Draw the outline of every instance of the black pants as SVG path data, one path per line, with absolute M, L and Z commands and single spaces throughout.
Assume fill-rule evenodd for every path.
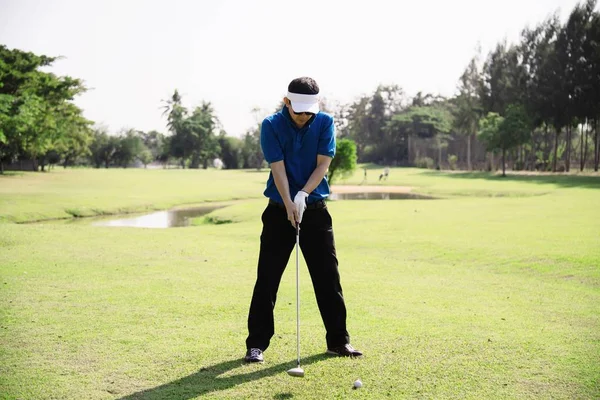
M 304 212 L 300 230 L 300 246 L 310 274 L 318 305 L 326 330 L 326 340 L 328 348 L 339 346 L 349 343 L 349 335 L 346 329 L 346 310 L 339 275 L 331 217 L 325 205 L 323 208 L 308 209 Z M 282 276 L 295 245 L 295 229 L 288 220 L 285 208 L 269 204 L 262 215 L 263 228 L 260 239 L 261 241 L 256 282 L 249 311 L 248 324 L 249 335 L 246 341 L 247 348 L 257 348 L 266 350 L 274 333 L 274 322 L 273 311 L 276 303 L 277 293 Z

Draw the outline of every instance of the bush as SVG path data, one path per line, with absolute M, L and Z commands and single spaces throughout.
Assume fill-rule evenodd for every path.
M 356 167 L 357 156 L 356 151 L 356 146 L 355 142 L 349 139 L 339 139 L 336 143 L 336 151 L 335 156 L 331 162 L 328 172 L 328 183 L 333 185 L 334 179 L 340 179 L 351 174 Z
M 420 157 L 415 160 L 415 166 L 418 168 L 434 169 L 435 164 L 433 159 L 428 157 Z
M 456 170 L 458 157 L 455 155 L 449 154 L 448 157 L 448 161 L 450 170 Z

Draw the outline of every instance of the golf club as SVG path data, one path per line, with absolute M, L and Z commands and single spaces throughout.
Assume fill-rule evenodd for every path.
M 289 370 L 287 372 L 290 376 L 297 377 L 304 377 L 304 370 L 300 366 L 300 323 L 299 314 L 300 310 L 299 305 L 299 228 L 299 224 L 300 223 L 296 222 L 296 300 L 297 322 L 297 367 Z

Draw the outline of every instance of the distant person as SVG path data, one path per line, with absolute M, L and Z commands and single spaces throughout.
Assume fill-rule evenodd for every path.
M 312 78 L 304 77 L 292 80 L 282 110 L 266 118 L 261 126 L 261 145 L 265 158 L 271 169 L 264 194 L 270 200 L 262 215 L 263 228 L 261 233 L 257 275 L 248 316 L 248 336 L 246 340 L 245 362 L 263 362 L 263 352 L 267 349 L 274 334 L 274 310 L 279 284 L 295 244 L 297 223 L 300 228 L 300 246 L 312 280 L 317 302 L 326 331 L 327 353 L 340 356 L 357 357 L 363 354 L 350 345 L 350 337 L 346 327 L 346 308 L 340 281 L 332 223 L 325 200 L 329 195 L 329 186 L 325 175 L 336 150 L 334 123 L 333 118 L 328 114 L 320 113 L 318 100 L 319 86 Z
M 379 181 L 383 180 L 387 180 L 387 178 L 389 174 L 389 167 L 385 167 L 383 172 L 381 173 L 379 177 Z
M 366 183 L 367 181 L 367 168 L 363 168 L 364 172 L 363 180 L 362 183 Z

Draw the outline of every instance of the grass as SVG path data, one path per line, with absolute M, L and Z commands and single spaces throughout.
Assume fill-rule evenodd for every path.
M 143 399 L 254 398 L 274 399 L 421 398 L 593 399 L 600 397 L 600 288 L 599 177 L 497 177 L 484 174 L 458 174 L 393 168 L 385 185 L 411 185 L 416 192 L 435 195 L 439 200 L 355 201 L 331 202 L 342 281 L 349 313 L 348 324 L 353 344 L 367 355 L 357 360 L 325 357 L 324 331 L 305 266 L 301 272 L 303 380 L 290 377 L 284 372 L 295 365 L 295 278 L 291 262 L 281 284 L 276 312 L 276 335 L 262 365 L 245 365 L 240 361 L 243 354 L 247 312 L 256 272 L 265 172 L 219 171 L 67 170 L 0 178 L 0 266 L 0 399 Z M 68 216 L 64 209 L 91 210 L 95 213 L 150 209 L 236 198 L 247 198 L 198 219 L 192 227 L 160 230 L 96 227 L 86 224 L 19 224 L 11 223 Z M 363 178 L 359 170 L 344 183 L 359 184 Z M 358 377 L 364 382 L 361 390 L 350 389 Z
M 130 213 L 170 208 L 178 205 L 236 199 L 257 198 L 261 196 L 267 172 L 244 171 L 246 172 L 208 170 L 201 173 L 193 170 L 95 169 L 77 169 L 71 170 L 57 169 L 49 173 L 23 173 L 18 175 L 0 176 L 0 221 L 17 222 L 27 222 L 39 220 L 94 216 L 121 213 Z

